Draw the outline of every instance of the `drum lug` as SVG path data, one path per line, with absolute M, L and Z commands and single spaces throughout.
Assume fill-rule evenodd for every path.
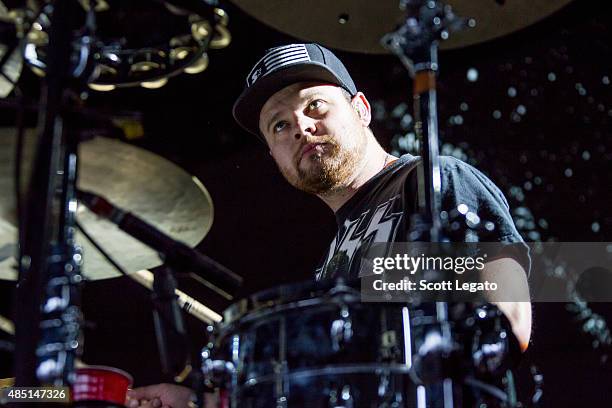
M 351 339 L 353 335 L 352 322 L 349 310 L 347 306 L 343 304 L 340 314 L 340 318 L 333 321 L 331 325 L 330 332 L 332 343 L 333 350 L 337 352 L 341 350 Z
M 481 376 L 496 376 L 504 372 L 509 367 L 508 360 L 511 348 L 511 335 L 506 329 L 502 321 L 502 312 L 496 307 L 492 305 L 487 305 L 476 308 L 475 315 L 476 321 L 472 347 L 472 359 L 473 365 L 477 373 Z
M 329 394 L 330 395 L 328 405 L 329 408 L 354 408 L 354 400 L 351 394 L 351 389 L 350 385 L 344 385 L 342 388 L 338 387 L 331 390 Z
M 231 380 L 236 371 L 233 363 L 222 360 L 216 360 L 212 358 L 210 349 L 206 348 L 202 352 L 202 370 L 204 377 L 205 384 L 209 387 L 218 387 L 225 388 L 231 384 Z

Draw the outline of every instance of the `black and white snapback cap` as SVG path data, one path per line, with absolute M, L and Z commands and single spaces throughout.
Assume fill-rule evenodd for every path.
M 259 129 L 259 115 L 264 104 L 271 96 L 285 87 L 297 82 L 318 81 L 337 85 L 347 90 L 352 97 L 357 93 L 356 86 L 342 62 L 329 50 L 317 44 L 292 44 L 268 49 L 265 54 L 255 65 L 249 73 L 246 79 L 246 87 L 236 101 L 233 108 L 233 115 L 236 121 L 246 130 L 262 138 Z

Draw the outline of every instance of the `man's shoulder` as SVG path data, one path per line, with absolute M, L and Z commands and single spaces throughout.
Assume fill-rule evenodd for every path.
M 439 165 L 441 176 L 443 180 L 443 184 L 450 178 L 458 177 L 462 178 L 466 177 L 473 178 L 475 177 L 484 181 L 488 179 L 483 173 L 473 166 L 453 156 L 439 156 Z M 421 156 L 415 156 L 408 154 L 402 156 L 397 160 L 398 164 L 395 172 L 399 173 L 410 174 L 410 178 L 416 178 L 416 172 L 411 171 L 423 162 Z
M 451 196 L 455 197 L 460 196 L 461 200 L 478 199 L 488 197 L 489 201 L 493 197 L 495 202 L 506 208 L 509 208 L 507 201 L 500 189 L 491 179 L 480 170 L 464 161 L 452 156 L 439 156 L 439 164 L 441 176 L 441 184 L 443 197 L 447 197 Z M 411 162 L 421 163 L 421 156 L 411 156 Z M 416 171 L 410 176 L 414 184 L 416 178 Z
M 389 173 L 410 173 L 418 164 L 421 160 L 420 156 L 416 156 L 409 154 L 402 155 L 389 166 Z
M 462 169 L 477 170 L 473 166 L 453 156 L 440 155 L 439 158 L 440 167 L 443 169 Z M 409 154 L 404 154 L 397 160 L 398 164 L 398 168 L 411 167 L 421 162 L 421 156 L 416 156 Z
M 440 165 L 442 176 L 443 184 L 455 184 L 450 182 L 454 179 L 454 182 L 460 181 L 463 186 L 475 188 L 478 187 L 486 188 L 493 191 L 496 194 L 501 194 L 496 184 L 485 174 L 480 170 L 473 166 L 457 158 L 450 156 L 440 156 Z
M 453 156 L 439 156 L 439 165 L 442 182 L 442 189 L 445 191 L 454 185 L 454 180 L 460 180 L 464 182 L 469 179 L 473 182 L 476 178 L 482 182 L 489 182 L 487 177 L 471 165 Z M 392 180 L 403 180 L 405 184 L 414 186 L 417 181 L 417 174 L 416 167 L 422 165 L 422 157 L 409 154 L 404 154 L 387 170 L 386 177 L 381 177 L 388 182 Z
M 460 171 L 468 171 L 472 172 L 474 171 L 479 172 L 475 167 L 462 160 L 459 159 L 453 156 L 440 156 L 440 166 L 443 170 Z
M 468 167 L 472 167 L 472 166 L 465 162 L 453 156 L 450 156 L 443 155 L 439 156 L 441 164 L 445 166 L 462 167 L 466 166 Z

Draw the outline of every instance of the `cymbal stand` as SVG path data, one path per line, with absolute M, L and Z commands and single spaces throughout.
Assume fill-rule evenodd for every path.
M 439 154 L 436 83 L 436 77 L 438 70 L 438 46 L 440 41 L 448 38 L 450 32 L 458 30 L 466 26 L 466 21 L 455 15 L 449 6 L 433 0 L 400 0 L 400 8 L 406 11 L 406 20 L 396 31 L 385 35 L 381 40 L 384 46 L 397 55 L 413 79 L 413 102 L 415 125 L 423 165 L 417 167 L 419 213 L 412 217 L 408 241 L 419 241 L 442 242 L 440 213 L 441 201 L 441 178 Z M 450 358 L 455 346 L 451 335 L 447 302 L 436 302 L 436 314 L 437 326 L 431 328 L 430 339 L 437 339 L 434 344 L 430 342 L 427 348 L 421 347 L 417 350 L 417 358 L 413 367 L 413 374 L 418 381 L 429 387 L 430 392 L 426 392 L 427 406 L 449 408 L 454 406 Z M 424 271 L 433 275 L 434 279 L 445 279 L 439 271 Z
M 420 220 L 411 232 L 410 241 L 425 241 L 438 242 L 442 241 L 440 216 L 441 182 L 439 159 L 436 78 L 438 71 L 438 49 L 440 41 L 449 38 L 450 32 L 460 30 L 467 25 L 472 26 L 473 20 L 466 21 L 453 13 L 451 7 L 438 1 L 426 0 L 400 0 L 400 8 L 406 11 L 406 21 L 394 32 L 386 34 L 381 40 L 384 46 L 398 56 L 413 80 L 413 104 L 415 123 L 415 131 L 418 138 L 423 166 L 418 167 L 421 171 L 418 178 L 419 186 L 418 202 Z
M 17 386 L 33 386 L 40 385 L 69 386 L 74 379 L 74 366 L 81 340 L 80 283 L 82 279 L 80 272 L 82 257 L 74 239 L 75 235 L 77 160 L 78 137 L 67 130 L 69 119 L 65 107 L 76 92 L 80 92 L 91 73 L 91 36 L 74 33 L 81 28 L 79 24 L 83 11 L 78 1 L 58 0 L 43 6 L 52 8 L 52 24 L 49 36 L 48 61 L 41 98 L 40 135 L 28 190 L 24 214 L 19 221 L 23 226 L 20 238 L 19 273 L 16 301 L 16 341 L 15 370 Z M 90 12 L 85 33 L 92 32 L 93 19 Z

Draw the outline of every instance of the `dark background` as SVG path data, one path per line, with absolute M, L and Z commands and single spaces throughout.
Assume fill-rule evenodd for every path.
M 463 49 L 440 53 L 439 110 L 443 151 L 469 161 L 492 178 L 507 195 L 517 224 L 526 240 L 583 241 L 610 241 L 611 170 L 612 74 L 612 15 L 606 1 L 576 1 L 556 14 L 531 27 L 501 39 Z M 283 181 L 263 144 L 238 128 L 231 116 L 231 105 L 242 89 L 246 73 L 266 48 L 296 40 L 263 25 L 227 3 L 233 42 L 227 49 L 210 51 L 210 67 L 200 75 L 175 77 L 161 90 L 128 89 L 107 93 L 91 93 L 86 105 L 108 112 L 142 111 L 146 137 L 132 142 L 170 159 L 202 180 L 216 204 L 213 228 L 198 248 L 245 278 L 242 295 L 279 284 L 311 279 L 313 269 L 336 231 L 333 215 L 319 200 L 292 189 Z M 519 390 L 523 400 L 528 401 L 532 387 L 529 369 L 534 364 L 545 377 L 544 406 L 608 406 L 612 379 L 609 360 L 609 333 L 604 326 L 590 334 L 584 329 L 612 315 L 609 304 L 592 304 L 580 314 L 568 310 L 568 304 L 534 304 L 534 330 L 531 345 L 519 367 Z M 117 366 L 133 374 L 137 386 L 162 381 L 152 322 L 149 293 L 130 279 L 120 278 L 90 283 L 85 286 L 83 310 L 89 324 L 85 332 L 85 363 Z M 386 149 L 400 151 L 410 139 L 409 119 L 401 105 L 411 94 L 411 81 L 395 57 L 339 53 L 360 89 L 369 97 L 375 112 L 374 132 Z M 228 304 L 189 278 L 180 278 L 180 288 L 219 312 Z M 206 341 L 204 324 L 187 316 L 195 356 Z M 1 314 L 11 316 L 12 283 L 0 282 Z M 38 79 L 25 71 L 20 82 L 27 97 L 36 102 Z M 9 376 L 10 355 L 0 353 L 2 376 Z M 1 115 L 3 125 L 14 124 L 14 112 L 6 109 Z M 477 69 L 479 79 L 472 81 L 466 77 L 469 69 Z M 142 25 L 142 30 L 156 30 L 153 26 Z

